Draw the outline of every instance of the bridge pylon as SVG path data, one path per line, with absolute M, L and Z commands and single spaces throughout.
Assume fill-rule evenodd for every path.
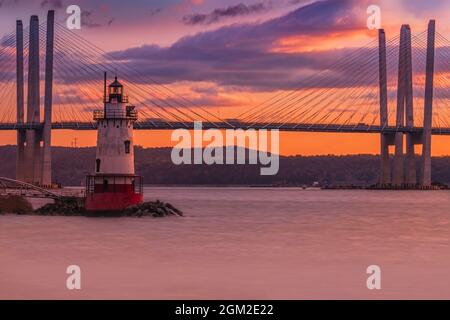
M 18 20 L 16 23 L 16 92 L 17 115 L 16 113 L 17 123 L 20 127 L 24 122 L 24 78 L 23 45 L 23 26 L 22 21 Z M 26 131 L 23 129 L 17 129 L 17 151 L 16 172 L 16 176 L 17 180 L 21 181 L 25 180 L 25 149 Z
M 392 185 L 399 187 L 431 186 L 431 146 L 432 112 L 433 90 L 435 21 L 431 20 L 428 26 L 425 96 L 424 119 L 423 131 L 419 133 L 399 131 L 395 133 L 387 133 L 381 132 L 381 145 L 380 160 L 381 164 L 380 181 L 380 186 Z M 411 31 L 409 25 L 402 25 L 400 36 L 398 71 L 396 120 L 396 127 L 414 129 L 412 65 Z M 387 94 L 386 49 L 386 42 L 384 30 L 379 29 L 379 80 L 380 102 L 380 125 L 382 129 L 388 127 Z M 422 160 L 420 169 L 419 182 L 417 180 L 417 172 L 415 154 L 415 145 L 422 145 Z M 391 169 L 389 155 L 389 145 L 395 145 L 395 150 L 393 162 Z M 404 139 L 406 135 L 406 155 L 404 151 Z
M 22 21 L 17 21 L 16 30 L 16 60 L 17 64 L 16 68 L 17 92 L 17 141 L 18 145 L 17 154 L 17 171 L 16 175 L 18 180 L 42 186 L 49 186 L 52 184 L 51 175 L 51 135 L 52 101 L 53 61 L 54 11 L 48 11 L 47 24 L 46 47 L 46 63 L 44 113 L 44 124 L 41 123 L 40 101 L 41 97 L 40 92 L 40 79 L 39 26 L 39 21 L 38 16 L 31 16 L 30 21 L 28 60 L 27 102 L 26 111 L 26 123 L 24 120 L 24 86 L 23 61 L 24 57 L 23 48 L 23 28 Z M 26 124 L 25 128 L 22 126 Z
M 431 178 L 431 140 L 432 118 L 433 92 L 434 65 L 435 53 L 435 20 L 431 20 L 428 25 L 427 42 L 426 71 L 425 87 L 424 110 L 424 122 L 422 140 L 422 165 L 420 175 L 420 183 L 425 186 L 431 186 L 432 181 Z
M 388 110 L 387 77 L 386 50 L 386 41 L 385 32 L 383 29 L 379 29 L 379 81 L 380 103 L 380 127 L 383 129 L 388 127 Z M 382 132 L 381 135 L 380 146 L 381 144 L 380 157 L 381 162 L 380 165 L 380 184 L 383 186 L 391 184 L 391 175 L 389 153 L 389 145 L 392 144 L 390 135 Z

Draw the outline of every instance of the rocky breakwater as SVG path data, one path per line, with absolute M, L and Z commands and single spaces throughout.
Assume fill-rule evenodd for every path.
M 31 204 L 25 198 L 18 196 L 10 196 L 8 197 L 0 197 L 0 214 L 23 214 L 45 216 L 76 216 L 99 217 L 155 217 L 178 216 L 183 216 L 183 212 L 169 203 L 165 203 L 158 200 L 154 202 L 145 202 L 141 204 L 127 208 L 121 211 L 107 212 L 95 212 L 87 211 L 84 206 L 84 199 L 76 197 L 64 197 L 57 199 L 52 203 L 47 204 L 33 211 Z
M 144 216 L 158 217 L 173 216 L 183 216 L 183 212 L 176 208 L 169 203 L 165 203 L 158 200 L 155 202 L 145 202 L 139 205 L 130 207 L 124 210 L 122 214 L 125 216 L 143 217 Z
M 0 196 L 0 214 L 6 214 L 10 213 L 15 214 L 29 214 L 33 212 L 33 209 L 31 205 L 24 197 L 18 196 L 12 195 L 14 196 Z

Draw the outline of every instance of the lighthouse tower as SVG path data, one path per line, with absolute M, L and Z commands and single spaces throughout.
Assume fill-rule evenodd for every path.
M 108 87 L 106 91 L 106 72 L 105 74 L 104 97 L 104 109 L 94 111 L 94 119 L 97 123 L 98 128 L 97 145 L 94 173 L 86 178 L 86 209 L 90 211 L 118 211 L 143 202 L 142 178 L 135 175 L 133 135 L 133 125 L 138 116 L 135 107 L 128 104 L 128 97 L 124 95 L 123 86 L 116 78 Z

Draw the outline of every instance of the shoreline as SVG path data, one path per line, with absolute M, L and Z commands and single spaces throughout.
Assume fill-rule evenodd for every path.
M 158 200 L 153 202 L 149 201 L 136 205 L 128 207 L 122 210 L 108 211 L 90 211 L 85 209 L 84 198 L 74 197 L 62 197 L 35 209 L 32 206 L 30 202 L 26 197 L 14 195 L 12 196 L 0 196 L 0 215 L 8 215 L 47 216 L 62 216 L 67 217 L 71 216 L 94 217 L 147 217 L 160 218 L 170 216 L 183 217 L 183 212 L 169 203 Z

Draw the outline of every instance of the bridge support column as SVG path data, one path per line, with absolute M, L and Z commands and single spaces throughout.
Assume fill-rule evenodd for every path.
M 435 21 L 431 20 L 428 25 L 427 46 L 425 91 L 424 112 L 424 119 L 422 139 L 423 148 L 422 149 L 422 159 L 420 179 L 420 183 L 424 186 L 431 186 L 431 139 L 432 117 L 433 93 L 434 60 L 435 50 Z
M 401 29 L 399 52 L 398 81 L 397 103 L 396 128 L 404 127 L 406 121 L 406 127 L 414 127 L 413 108 L 413 93 L 412 78 L 411 31 L 409 25 L 403 25 Z M 414 149 L 415 140 L 413 134 L 409 133 L 406 134 L 406 159 L 404 155 L 403 145 L 404 135 L 402 131 L 395 134 L 395 150 L 393 180 L 393 184 L 397 186 L 406 185 L 412 186 L 416 184 L 415 148 Z
M 23 58 L 24 60 L 23 51 L 23 24 L 21 20 L 17 20 L 16 25 L 16 96 L 16 105 L 17 109 L 16 120 L 17 124 L 20 125 L 24 123 L 24 67 Z M 17 149 L 16 172 L 16 179 L 22 181 L 24 180 L 25 160 L 25 144 L 26 134 L 25 130 L 19 128 L 17 131 Z
M 51 165 L 51 134 L 52 112 L 52 102 L 53 68 L 54 33 L 54 11 L 52 10 L 48 12 L 47 21 L 46 46 L 45 85 L 44 112 L 43 142 L 42 178 L 41 183 L 45 186 L 49 186 L 52 184 Z
M 403 184 L 404 182 L 404 168 L 403 164 L 404 160 L 403 149 L 403 133 L 396 133 L 395 136 L 395 153 L 394 157 L 393 176 L 393 184 L 399 186 Z
M 396 128 L 404 126 L 404 115 L 405 93 L 405 71 L 406 57 L 405 53 L 406 39 L 406 25 L 402 25 L 401 29 L 399 51 L 398 77 L 397 96 Z M 404 169 L 403 164 L 404 160 L 403 151 L 403 133 L 398 131 L 395 135 L 395 151 L 393 173 L 393 184 L 398 186 L 404 184 Z
M 32 16 L 30 20 L 29 52 L 28 77 L 27 110 L 27 124 L 40 124 L 40 105 L 39 60 L 39 22 L 37 16 Z M 41 184 L 41 153 L 40 138 L 41 134 L 35 129 L 27 129 L 26 134 L 25 161 L 26 164 L 24 181 L 36 184 Z
M 414 127 L 413 104 L 413 95 L 412 72 L 412 59 L 411 36 L 411 31 L 408 25 L 406 29 L 406 35 L 404 52 L 405 56 L 405 72 L 404 85 L 405 87 L 406 127 L 412 128 Z M 406 161 L 405 165 L 406 169 L 405 175 L 405 181 L 407 185 L 412 186 L 416 185 L 417 181 L 416 165 L 415 160 L 415 156 L 414 137 L 412 133 L 406 133 Z
M 387 77 L 386 54 L 386 42 L 385 33 L 383 29 L 379 29 L 379 79 L 380 101 L 380 124 L 381 128 L 386 128 L 388 124 L 387 91 Z M 381 132 L 381 139 L 380 143 L 381 147 L 380 154 L 380 185 L 386 185 L 391 183 L 390 171 L 389 148 L 389 143 L 388 141 L 389 137 L 385 134 Z

